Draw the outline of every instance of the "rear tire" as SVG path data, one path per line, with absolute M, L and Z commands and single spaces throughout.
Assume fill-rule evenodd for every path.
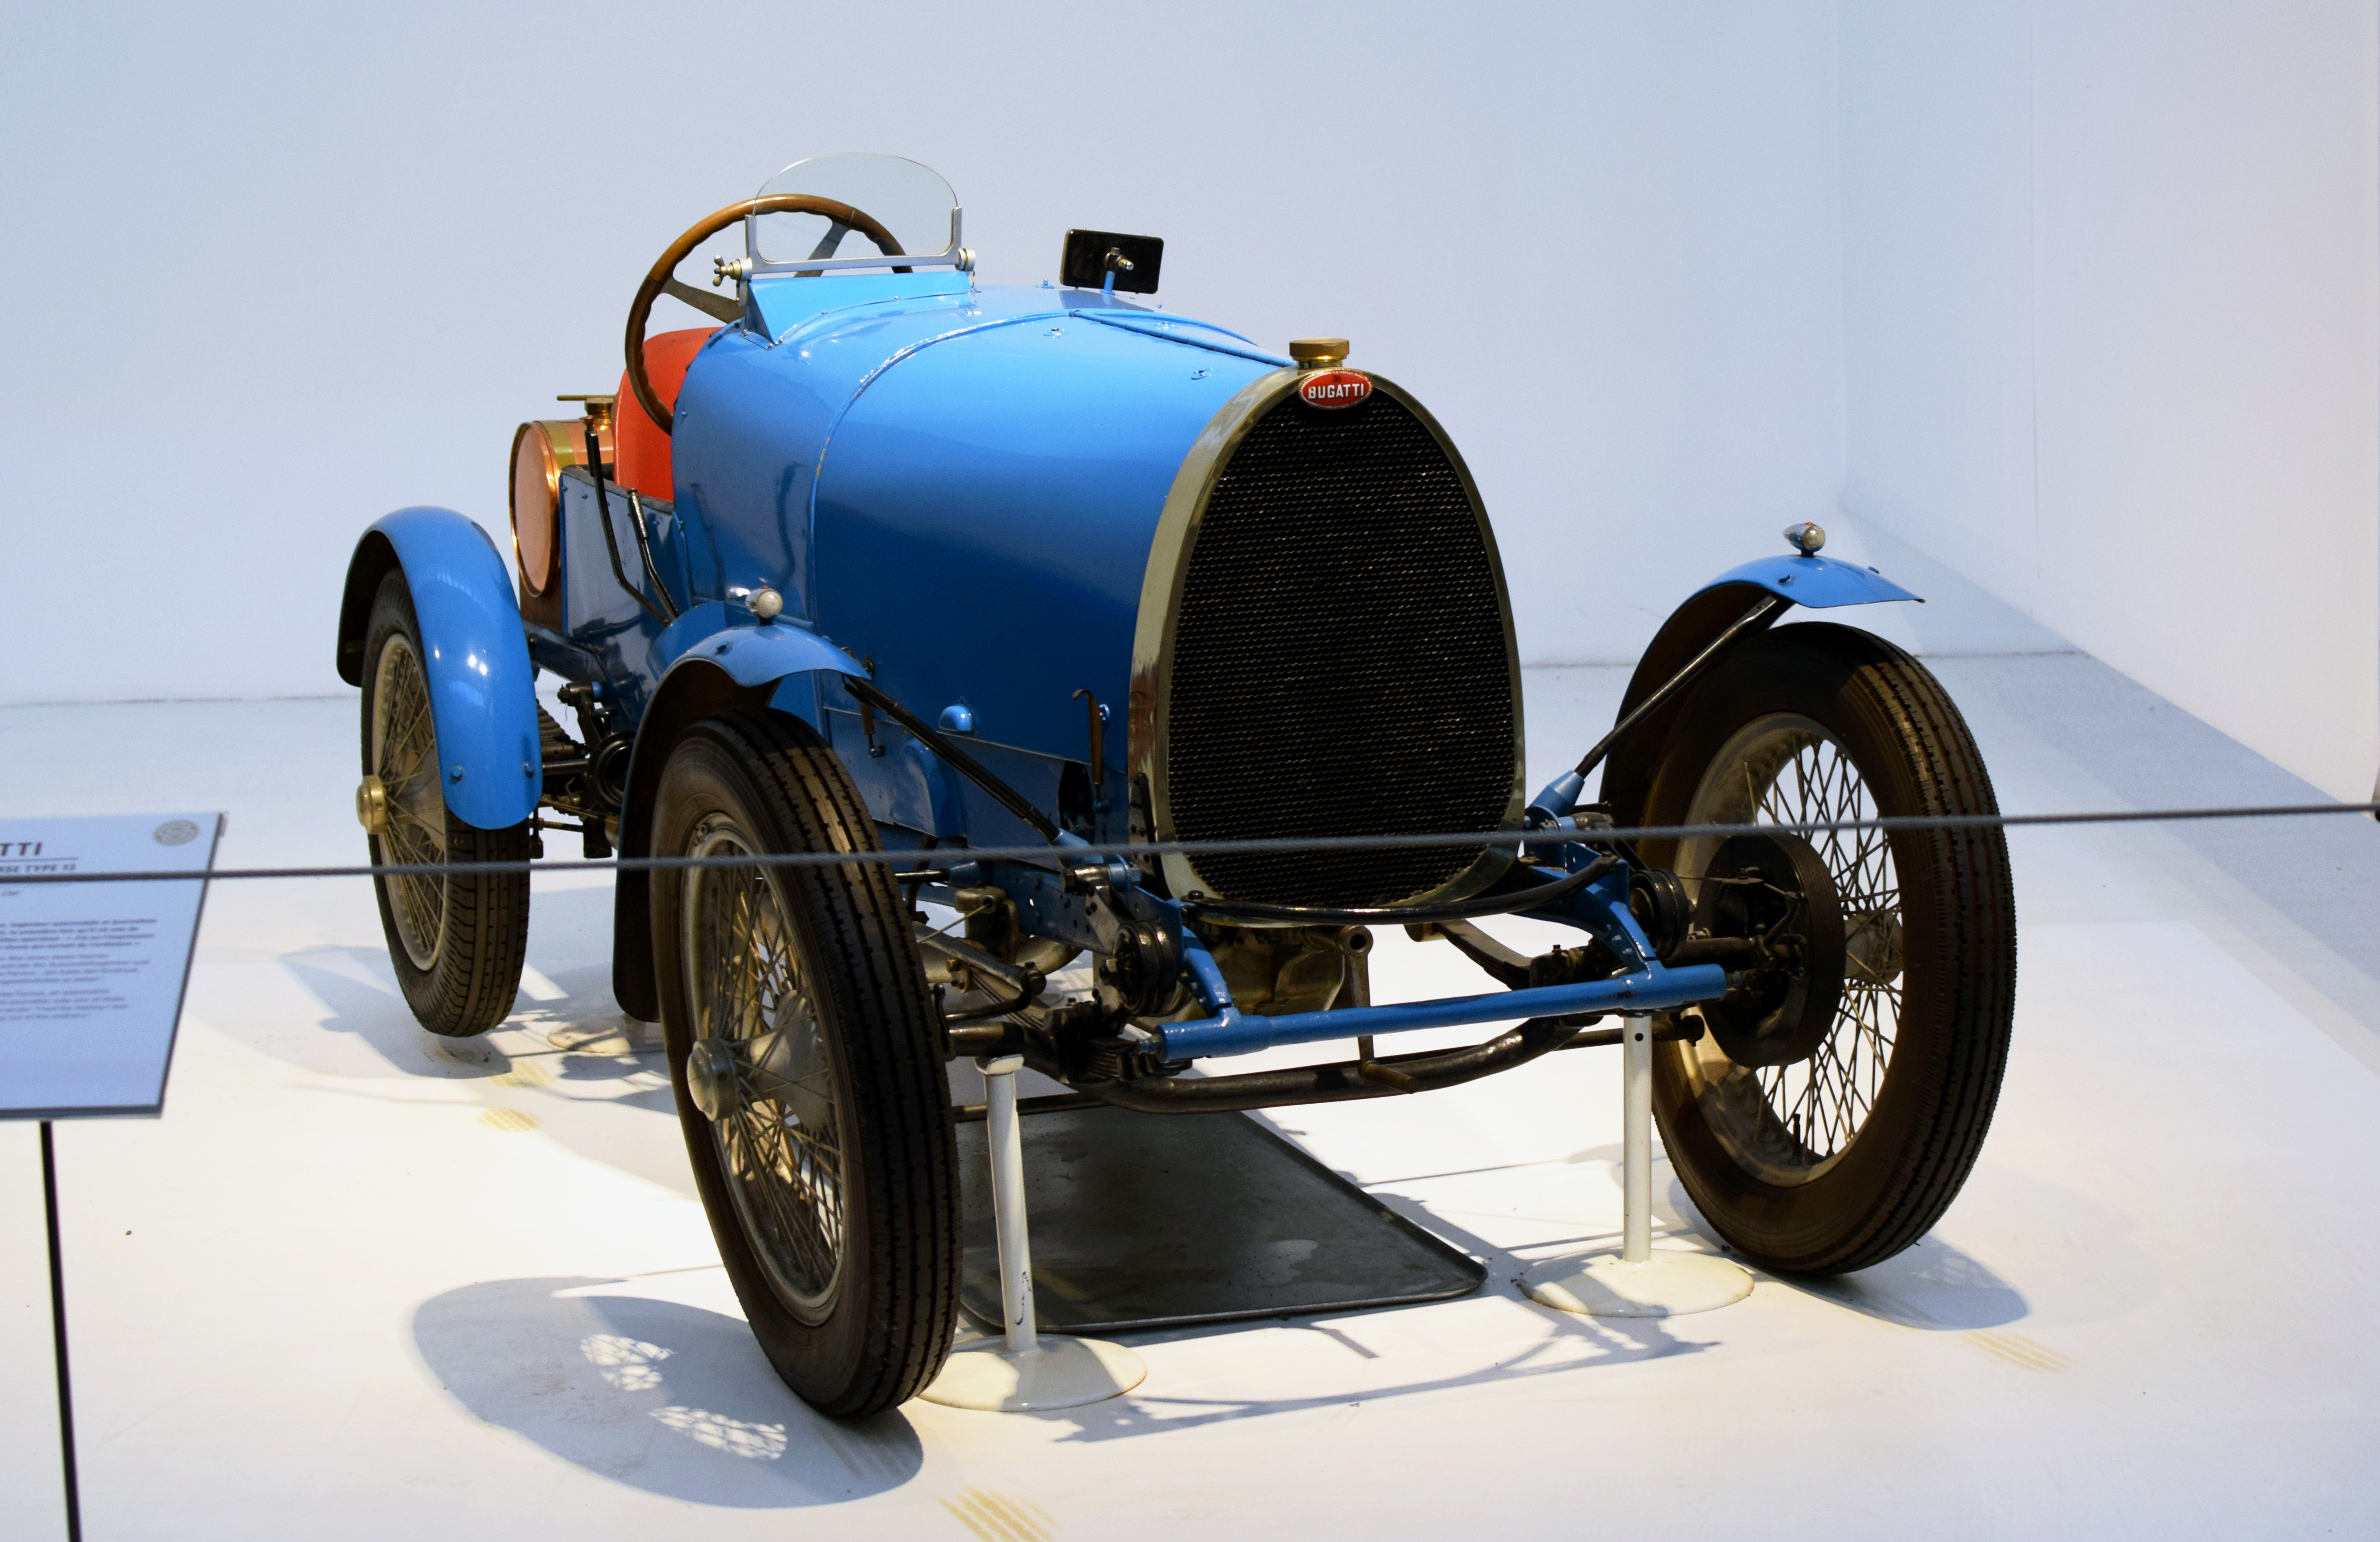
M 362 679 L 361 747 L 363 773 L 378 780 L 385 821 L 367 838 L 372 865 L 528 860 L 534 853 L 528 823 L 484 831 L 457 820 L 445 806 L 419 624 L 403 571 L 395 568 L 382 578 L 369 618 Z M 508 1016 L 517 993 L 528 934 L 530 886 L 526 872 L 373 876 L 374 888 L 391 958 L 405 1000 L 422 1026 L 443 1037 L 469 1037 L 487 1031 Z
M 905 905 L 885 865 L 658 870 L 651 877 L 653 952 L 669 1065 L 695 1178 L 727 1272 L 760 1346 L 789 1387 L 825 1415 L 857 1418 L 911 1398 L 941 1370 L 956 1326 L 961 1228 L 941 1021 L 929 996 Z M 875 827 L 839 759 L 801 722 L 778 714 L 748 710 L 698 722 L 670 752 L 656 792 L 652 850 L 658 856 L 880 850 Z
M 1752 1259 L 1777 1270 L 1830 1274 L 1873 1266 L 1923 1237 L 1955 1198 L 1979 1152 L 1994 1111 L 2010 1042 L 2015 987 L 2015 914 L 2006 843 L 1998 828 L 1810 834 L 1833 876 L 1843 906 L 1846 962 L 1842 1000 L 1827 1038 L 1807 1060 L 1785 1066 L 1736 1066 L 1710 1036 L 1657 1049 L 1653 1105 L 1670 1160 L 1688 1194 L 1720 1235 Z M 1961 716 L 1925 666 L 1883 640 L 1841 625 L 1807 622 L 1747 640 L 1692 689 L 1663 751 L 1643 816 L 1646 824 L 1809 821 L 1998 812 L 1990 780 Z M 1694 889 L 1718 841 L 1646 842 L 1646 860 L 1671 868 Z

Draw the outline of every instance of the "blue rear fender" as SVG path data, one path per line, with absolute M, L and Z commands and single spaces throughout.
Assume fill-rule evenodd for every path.
M 419 628 L 445 805 L 454 817 L 477 829 L 507 829 L 530 818 L 540 800 L 542 773 L 533 665 L 506 565 L 483 529 L 458 513 L 435 507 L 411 507 L 390 514 L 370 527 L 350 559 L 340 621 L 336 662 L 343 680 L 360 686 L 371 603 L 385 575 L 392 568 L 403 571 Z

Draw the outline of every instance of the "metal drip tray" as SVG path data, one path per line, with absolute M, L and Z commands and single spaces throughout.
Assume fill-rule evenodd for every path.
M 1025 1160 L 1038 1317 L 1043 1329 L 1068 1333 L 1124 1330 L 1350 1310 L 1452 1298 L 1473 1292 L 1485 1278 L 1485 1266 L 1426 1232 L 1242 1112 L 1153 1115 L 1098 1108 L 1037 1115 L 1025 1121 Z M 978 1322 L 996 1330 L 1002 1318 L 984 1125 L 978 1122 L 958 1127 L 965 1226 L 961 1305 Z

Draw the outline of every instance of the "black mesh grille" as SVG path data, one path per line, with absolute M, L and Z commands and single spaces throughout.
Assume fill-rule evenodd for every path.
M 1185 574 L 1170 678 L 1167 777 L 1172 829 L 1184 840 L 1495 830 L 1508 807 L 1513 765 L 1516 703 L 1494 564 L 1459 474 L 1432 434 L 1402 403 L 1378 394 L 1358 407 L 1326 411 L 1289 397 L 1254 427 L 1216 480 Z M 1321 854 L 1198 856 L 1194 863 L 1222 897 L 1270 903 L 1340 906 L 1390 904 L 1429 892 L 1464 870 L 1483 847 Z

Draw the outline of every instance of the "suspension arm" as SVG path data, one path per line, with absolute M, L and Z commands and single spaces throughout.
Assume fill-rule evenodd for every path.
M 1177 1113 L 1239 1111 L 1400 1096 L 1452 1087 L 1518 1067 L 1552 1051 L 1620 1043 L 1622 1029 L 1587 1029 L 1561 1018 L 1531 1019 L 1483 1043 L 1454 1050 L 1216 1077 L 1177 1077 L 1083 1085 L 1078 1093 L 1114 1106 L 1143 1112 Z M 1690 1022 L 1655 1031 L 1656 1040 L 1690 1040 L 1700 1037 L 1701 1024 Z
M 1565 1017 L 1609 1012 L 1645 1015 L 1723 996 L 1729 988 L 1726 970 L 1716 964 L 1670 968 L 1657 965 L 1606 978 L 1475 996 L 1408 1003 L 1265 1016 L 1249 1015 L 1229 1007 L 1212 1018 L 1155 1025 L 1162 1058 L 1169 1062 L 1250 1052 L 1293 1044 L 1510 1020 L 1517 1016 Z

